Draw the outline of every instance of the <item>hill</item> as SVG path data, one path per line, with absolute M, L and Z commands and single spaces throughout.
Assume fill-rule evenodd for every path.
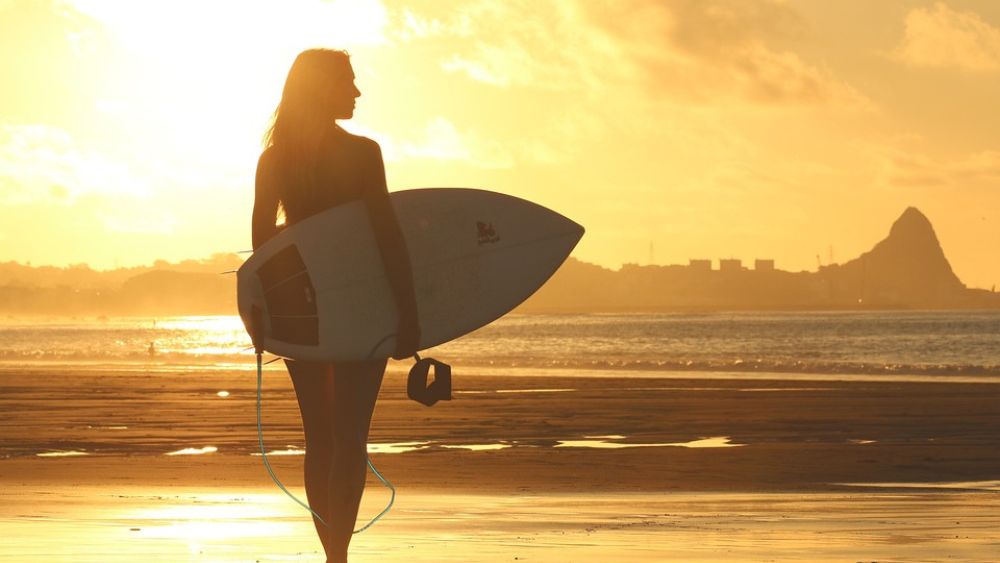
M 569 313 L 722 310 L 949 308 L 1000 308 L 1000 294 L 966 288 L 953 272 L 928 218 L 911 206 L 892 224 L 887 237 L 861 256 L 847 262 L 822 267 L 816 272 L 789 272 L 775 269 L 772 261 L 758 261 L 752 270 L 733 260 L 721 260 L 716 270 L 708 260 L 693 260 L 687 265 L 650 266 L 626 265 L 615 271 L 570 257 L 548 283 L 516 310 L 523 313 Z M 0 315 L 160 315 L 235 314 L 235 274 L 221 274 L 238 268 L 243 258 L 233 254 L 217 254 L 205 259 L 170 263 L 160 260 L 149 266 L 97 272 L 82 264 L 65 268 L 28 266 L 12 262 L 0 263 Z
M 160 260 L 149 266 L 98 271 L 84 265 L 76 265 L 63 268 L 49 266 L 37 267 L 10 262 L 0 263 L 0 313 L 11 315 L 43 315 L 66 316 L 93 315 L 162 315 L 235 314 L 235 275 L 221 273 L 234 270 L 243 262 L 236 254 L 217 254 L 202 260 L 186 260 L 175 264 Z
M 569 259 L 546 285 L 519 308 L 519 312 L 600 312 L 759 309 L 894 309 L 1000 308 L 1000 295 L 983 290 L 967 289 L 953 272 L 929 220 L 917 208 L 909 207 L 892 225 L 887 237 L 861 256 L 845 263 L 821 267 L 818 272 L 789 272 L 774 269 L 771 261 L 758 261 L 753 270 L 744 267 L 737 261 L 720 261 L 719 269 L 712 269 L 711 262 L 694 260 L 687 266 L 648 266 L 626 265 L 616 272 Z

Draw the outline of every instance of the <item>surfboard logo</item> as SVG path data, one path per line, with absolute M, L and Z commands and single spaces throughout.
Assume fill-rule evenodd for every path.
M 481 221 L 477 221 L 478 239 L 478 245 L 497 243 L 500 239 L 492 223 L 486 223 Z

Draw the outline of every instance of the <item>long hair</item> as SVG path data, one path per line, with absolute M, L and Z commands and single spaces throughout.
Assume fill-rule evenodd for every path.
M 286 216 L 301 217 L 303 209 L 313 197 L 316 186 L 316 171 L 319 145 L 324 133 L 332 122 L 330 111 L 332 94 L 338 82 L 347 76 L 350 66 L 349 54 L 345 51 L 326 49 L 309 49 L 299 54 L 293 62 L 284 85 L 281 100 L 274 113 L 271 126 L 264 136 L 264 147 L 275 151 L 282 179 L 279 194 L 280 203 Z

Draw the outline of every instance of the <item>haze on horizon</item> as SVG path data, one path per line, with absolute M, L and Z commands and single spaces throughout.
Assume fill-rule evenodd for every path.
M 0 0 L 0 199 L 0 260 L 62 265 L 84 262 L 101 269 L 248 249 L 255 159 L 289 65 L 299 50 L 319 45 L 350 50 L 362 92 L 356 116 L 343 127 L 377 139 L 384 149 L 390 187 L 473 186 L 509 193 L 553 208 L 588 227 L 574 256 L 603 266 L 648 262 L 652 242 L 656 263 L 687 263 L 689 258 L 772 258 L 782 270 L 815 270 L 818 260 L 843 262 L 868 249 L 904 209 L 914 205 L 928 216 L 957 276 L 971 288 L 1000 283 L 1000 120 L 1000 3 L 978 0 L 868 2 L 809 0 L 554 2 L 345 0 L 284 3 L 47 1 Z

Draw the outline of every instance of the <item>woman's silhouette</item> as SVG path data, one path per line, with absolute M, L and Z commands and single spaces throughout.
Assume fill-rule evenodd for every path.
M 411 268 L 402 235 L 389 200 L 382 157 L 377 142 L 345 132 L 334 121 L 352 118 L 356 99 L 361 95 L 354 82 L 355 77 L 348 54 L 342 51 L 312 48 L 299 54 L 290 68 L 272 126 L 265 137 L 265 148 L 258 161 L 252 227 L 254 250 L 280 230 L 277 219 L 282 210 L 287 226 L 328 208 L 354 200 L 365 201 L 400 316 L 395 359 L 413 355 L 419 338 Z M 326 364 L 286 360 L 301 412 L 306 445 L 305 464 L 305 486 L 310 507 L 329 525 L 313 519 L 329 562 L 345 561 L 366 479 L 367 441 L 370 423 L 387 362 L 383 359 L 367 362 Z

